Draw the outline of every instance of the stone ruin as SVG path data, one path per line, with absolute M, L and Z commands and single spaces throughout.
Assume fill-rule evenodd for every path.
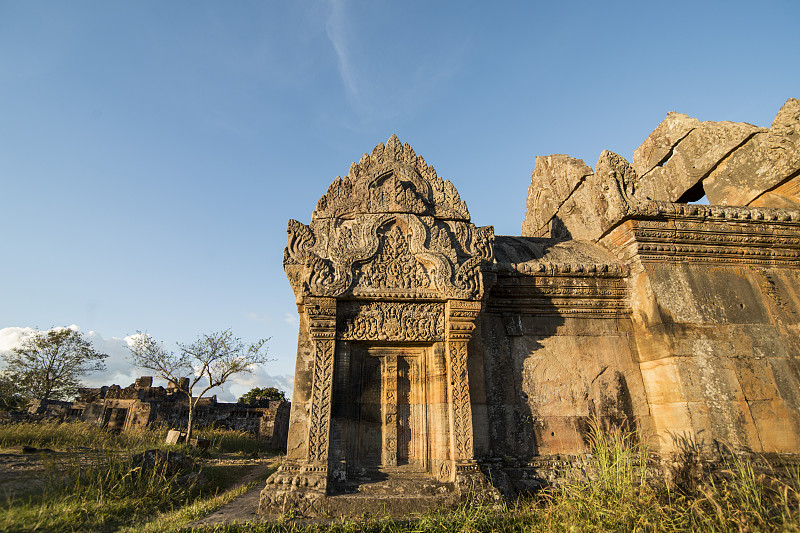
M 79 420 L 115 431 L 125 431 L 153 426 L 185 429 L 188 419 L 188 403 L 186 395 L 171 383 L 166 387 L 152 385 L 153 378 L 145 375 L 126 388 L 115 385 L 93 388 L 80 388 L 78 397 L 72 402 L 48 400 L 32 402 L 28 410 L 28 417 L 65 420 Z M 287 401 L 261 399 L 252 403 L 231 403 L 217 402 L 216 395 L 200 399 L 195 411 L 195 427 L 221 427 L 249 432 L 263 441 L 272 449 L 279 450 L 286 448 L 291 403 Z M 184 378 L 184 387 L 188 386 L 188 378 Z
M 293 511 L 307 515 L 364 512 L 372 501 L 410 513 L 428 492 L 427 506 L 478 496 L 496 498 L 535 490 L 588 452 L 589 422 L 627 425 L 664 458 L 690 450 L 712 458 L 723 446 L 733 451 L 790 457 L 800 449 L 800 100 L 788 100 L 769 130 L 741 123 L 699 121 L 671 112 L 635 152 L 632 164 L 613 152 L 603 151 L 595 169 L 564 154 L 536 158 L 521 236 L 495 236 L 492 227 L 475 227 L 454 186 L 394 136 L 352 165 L 346 178 L 336 178 L 318 204 L 308 225 L 290 219 L 283 265 L 297 299 L 300 320 L 296 371 L 286 460 L 263 489 L 258 512 L 267 514 Z M 705 195 L 712 205 L 692 204 Z

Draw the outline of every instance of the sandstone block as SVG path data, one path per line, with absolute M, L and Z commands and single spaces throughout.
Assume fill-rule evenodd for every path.
M 663 164 L 670 156 L 675 145 L 679 143 L 685 136 L 700 124 L 698 120 L 681 113 L 669 112 L 666 117 L 648 137 L 633 153 L 633 167 L 640 177 L 657 166 Z
M 604 151 L 599 158 L 595 172 L 585 178 L 584 182 L 565 200 L 554 218 L 562 229 L 562 234 L 557 236 L 570 237 L 574 239 L 596 241 L 608 230 L 620 221 L 630 212 L 631 204 L 629 193 L 634 191 L 637 186 L 636 173 L 628 162 L 622 157 L 610 151 Z
M 756 134 L 745 144 L 720 163 L 704 181 L 703 186 L 711 204 L 732 205 L 756 205 L 766 207 L 776 207 L 795 208 L 800 206 L 800 180 L 797 176 L 800 171 L 800 100 L 790 98 L 779 111 L 769 131 Z
M 676 202 L 682 198 L 686 192 L 709 174 L 721 160 L 756 133 L 767 130 L 746 123 L 714 122 L 701 122 L 673 147 L 672 155 L 661 166 L 657 166 L 640 177 L 640 186 L 637 196 L 660 201 Z
M 522 236 L 533 237 L 551 237 L 551 221 L 563 203 L 583 181 L 588 176 L 594 171 L 581 160 L 573 158 L 564 154 L 555 154 L 548 156 L 537 156 L 528 193 L 526 213 L 522 228 Z

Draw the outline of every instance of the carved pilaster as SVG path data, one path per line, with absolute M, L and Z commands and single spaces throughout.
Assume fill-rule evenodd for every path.
M 449 393 L 451 409 L 451 446 L 453 461 L 473 460 L 473 441 L 471 405 L 467 367 L 467 345 L 475 326 L 474 322 L 480 311 L 481 305 L 480 301 L 449 300 L 447 304 L 447 325 L 448 381 L 450 385 Z
M 293 512 L 303 515 L 315 515 L 320 499 L 326 495 L 328 482 L 328 461 L 330 446 L 330 436 L 334 356 L 336 325 L 336 299 L 320 297 L 306 297 L 299 306 L 306 317 L 307 331 L 311 343 L 313 356 L 313 369 L 311 381 L 310 406 L 308 422 L 308 449 L 306 460 L 287 461 L 268 479 L 259 501 L 259 514 L 278 514 Z
M 314 359 L 313 368 L 310 421 L 308 444 L 308 462 L 314 464 L 327 464 L 329 449 L 334 354 L 336 327 L 336 300 L 332 298 L 307 298 L 303 305 L 308 318 L 309 326 L 309 333 L 313 346 Z
M 398 363 L 396 354 L 387 354 L 382 360 L 382 381 L 383 397 L 382 401 L 383 433 L 383 440 L 382 461 L 385 466 L 397 466 L 398 445 L 397 422 Z

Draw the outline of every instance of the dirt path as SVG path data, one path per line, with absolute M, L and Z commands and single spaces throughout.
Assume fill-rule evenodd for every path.
M 250 490 L 204 518 L 188 524 L 187 527 L 196 527 L 210 525 L 241 523 L 260 520 L 257 511 L 260 493 L 264 487 L 264 483 L 259 483 Z M 261 463 L 257 465 L 235 485 L 232 489 L 254 480 L 264 475 L 278 461 L 278 457 Z

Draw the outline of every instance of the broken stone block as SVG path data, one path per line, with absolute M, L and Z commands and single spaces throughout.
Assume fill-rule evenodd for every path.
M 522 228 L 522 236 L 535 237 L 548 237 L 555 236 L 552 226 L 553 219 L 566 199 L 576 190 L 586 177 L 593 173 L 592 169 L 581 160 L 561 153 L 547 156 L 537 156 L 528 193 L 526 214 Z M 558 226 L 554 231 L 558 235 Z
M 798 173 L 800 173 L 800 100 L 791 98 L 785 103 L 778 113 L 769 131 L 758 133 L 719 164 L 703 182 L 703 187 L 711 204 L 730 205 L 753 205 L 764 207 L 797 208 L 800 204 Z
M 767 130 L 745 123 L 723 122 L 707 122 L 701 123 L 673 145 L 670 158 L 641 176 L 637 198 L 673 202 L 682 201 L 685 194 L 704 178 L 727 156 L 755 134 Z
M 604 151 L 599 158 L 596 171 L 584 178 L 568 198 L 563 201 L 552 218 L 551 229 L 554 237 L 559 237 L 593 241 L 599 239 L 604 233 L 628 214 L 631 201 L 629 196 L 637 187 L 636 172 L 624 158 L 610 151 Z
M 186 432 L 178 430 L 170 429 L 167 434 L 166 441 L 167 444 L 178 444 L 184 442 L 186 437 Z
M 664 164 L 671 155 L 674 147 L 687 135 L 701 123 L 697 119 L 681 113 L 669 112 L 664 120 L 633 153 L 633 160 L 632 165 L 638 175 L 642 176 L 657 166 Z

